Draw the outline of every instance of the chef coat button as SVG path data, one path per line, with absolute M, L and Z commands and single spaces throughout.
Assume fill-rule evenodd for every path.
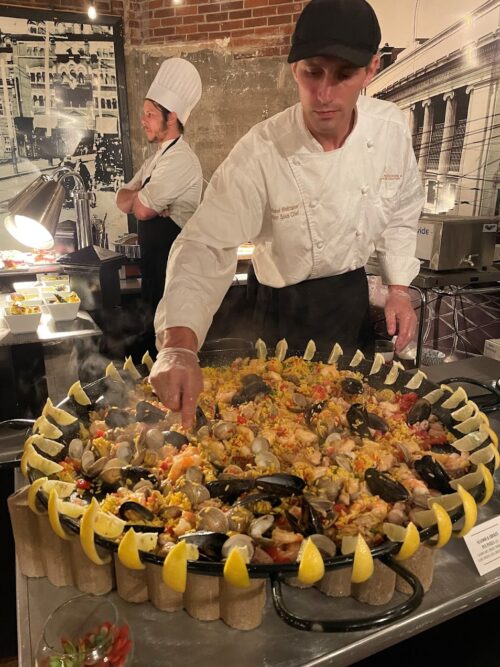
M 317 207 L 318 203 L 319 202 L 315 199 L 314 199 L 312 200 L 311 200 L 310 204 L 311 208 L 313 208 Z
M 366 144 L 367 148 L 372 148 L 373 146 L 374 145 L 372 140 L 367 140 Z
M 316 246 L 320 251 L 324 246 L 324 242 L 320 241 L 319 240 L 316 244 Z
M 366 195 L 367 194 L 369 189 L 368 186 L 363 186 L 362 185 L 361 190 L 362 195 Z
M 363 233 L 359 230 L 355 230 L 357 231 L 355 233 L 356 237 L 360 237 L 362 234 Z
M 292 162 L 295 166 L 299 166 L 300 165 L 300 161 L 299 158 L 294 158 L 293 157 Z

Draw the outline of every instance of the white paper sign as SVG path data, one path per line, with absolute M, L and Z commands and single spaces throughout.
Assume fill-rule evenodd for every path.
M 495 569 L 500 567 L 500 515 L 490 520 L 476 526 L 463 538 L 473 559 L 478 571 L 481 576 L 490 572 Z

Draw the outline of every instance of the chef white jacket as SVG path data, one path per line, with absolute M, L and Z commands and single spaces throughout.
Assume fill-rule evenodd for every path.
M 134 190 L 141 186 L 150 174 L 152 178 L 145 187 L 140 190 L 138 197 L 143 205 L 159 213 L 168 208 L 170 216 L 179 227 L 183 228 L 196 209 L 200 202 L 203 182 L 201 165 L 198 158 L 182 136 L 178 140 L 166 153 L 162 154 L 166 147 L 172 143 L 172 139 L 168 139 L 160 145 L 154 155 L 147 159 L 134 177 L 123 187 Z
M 202 203 L 174 243 L 168 264 L 165 292 L 156 312 L 155 327 L 157 333 L 174 326 L 186 326 L 195 331 L 201 347 L 212 319 L 235 275 L 238 245 L 248 241 L 254 242 L 253 264 L 258 282 L 273 287 L 281 287 L 312 279 L 344 273 L 364 266 L 375 250 L 385 284 L 409 285 L 419 270 L 419 262 L 415 257 L 417 225 L 423 202 L 423 193 L 408 126 L 403 113 L 392 103 L 362 96 L 358 99 L 355 126 L 341 148 L 325 152 L 305 126 L 301 104 L 296 105 L 255 126 L 238 143 L 213 175 Z

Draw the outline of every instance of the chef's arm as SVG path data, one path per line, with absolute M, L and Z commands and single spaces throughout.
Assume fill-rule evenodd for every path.
M 134 191 L 127 188 L 122 188 L 117 192 L 116 201 L 118 208 L 126 214 L 133 213 L 138 220 L 148 220 L 159 215 L 155 210 L 144 205 L 140 200 L 139 195 L 139 191 Z
M 404 172 L 398 195 L 398 202 L 386 227 L 376 245 L 376 249 L 383 281 L 388 287 L 389 294 L 385 307 L 386 325 L 390 336 L 397 334 L 396 349 L 400 351 L 409 344 L 415 334 L 417 321 L 412 305 L 408 286 L 418 274 L 421 262 L 415 257 L 418 222 L 424 202 L 423 192 L 409 132 L 406 135 Z
M 155 317 L 155 327 L 157 338 L 158 356 L 150 374 L 150 380 L 156 392 L 168 408 L 182 411 L 183 424 L 189 428 L 194 417 L 197 398 L 203 386 L 196 352 L 203 343 L 213 317 L 234 277 L 237 261 L 237 248 L 243 242 L 254 239 L 261 230 L 266 202 L 265 186 L 260 181 L 260 168 L 252 169 L 252 158 L 246 154 L 243 159 L 233 160 L 231 155 L 217 171 L 207 189 L 204 200 L 173 244 L 169 257 L 164 295 L 158 306 Z M 240 150 L 234 149 L 239 157 Z M 245 171 L 239 167 L 245 164 Z

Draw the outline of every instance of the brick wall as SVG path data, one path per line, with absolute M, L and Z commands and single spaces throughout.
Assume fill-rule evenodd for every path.
M 137 15 L 141 25 L 141 37 L 139 42 L 132 40 L 133 45 L 165 44 L 170 46 L 182 44 L 197 48 L 210 48 L 216 40 L 225 40 L 224 45 L 234 52 L 249 52 L 253 56 L 267 56 L 284 55 L 288 53 L 291 34 L 297 18 L 306 1 L 291 2 L 287 0 L 225 0 L 217 2 L 204 0 L 142 0 Z

